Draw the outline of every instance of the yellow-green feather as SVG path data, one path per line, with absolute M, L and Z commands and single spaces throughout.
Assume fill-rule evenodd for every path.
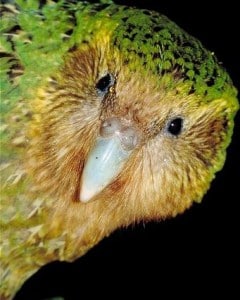
M 76 2 L 60 1 L 56 3 L 49 1 L 44 5 L 40 6 L 40 1 L 34 0 L 17 0 L 15 5 L 1 6 L 3 15 L 0 21 L 1 107 L 1 210 L 1 224 L 2 238 L 1 258 L 4 263 L 0 266 L 5 268 L 5 273 L 1 272 L 3 277 L 1 281 L 1 293 L 7 296 L 17 290 L 20 284 L 41 265 L 55 257 L 62 259 L 66 258 L 64 251 L 65 241 L 64 232 L 61 236 L 45 238 L 47 231 L 44 227 L 44 221 L 49 208 L 53 203 L 35 195 L 31 185 L 31 179 L 25 178 L 25 170 L 21 160 L 24 156 L 28 144 L 26 132 L 32 120 L 32 109 L 31 104 L 39 86 L 43 86 L 60 69 L 64 62 L 65 54 L 85 43 L 93 43 L 99 37 L 109 39 L 109 47 L 116 48 L 124 62 L 132 73 L 137 69 L 155 74 L 161 82 L 165 81 L 165 86 L 170 90 L 177 88 L 180 93 L 187 96 L 192 93 L 205 104 L 215 100 L 227 102 L 228 110 L 227 114 L 228 128 L 217 162 L 212 168 L 212 175 L 221 168 L 225 159 L 225 150 L 230 141 L 233 128 L 233 119 L 238 108 L 237 93 L 227 73 L 218 63 L 214 54 L 204 49 L 200 42 L 190 36 L 165 17 L 157 13 L 104 3 L 96 4 L 89 4 L 77 1 Z M 27 251 L 28 260 L 22 261 L 22 254 Z M 178 86 L 174 85 L 178 78 Z M 18 229 L 13 232 L 12 228 Z M 11 272 L 13 276 L 9 279 Z

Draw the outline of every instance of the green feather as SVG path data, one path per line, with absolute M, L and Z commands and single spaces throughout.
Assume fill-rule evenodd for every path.
M 3 74 L 1 78 L 3 89 L 11 99 L 20 94 L 26 95 L 29 85 L 33 88 L 41 81 L 49 75 L 63 63 L 63 55 L 72 47 L 79 45 L 84 40 L 89 42 L 96 29 L 109 24 L 108 28 L 112 46 L 118 48 L 126 61 L 133 69 L 139 66 L 132 64 L 137 56 L 140 62 L 144 68 L 160 76 L 167 73 L 176 72 L 184 81 L 189 82 L 189 91 L 198 94 L 208 101 L 221 96 L 226 93 L 232 99 L 236 99 L 236 91 L 229 76 L 219 64 L 214 54 L 206 50 L 199 41 L 189 35 L 163 15 L 145 10 L 139 10 L 122 6 L 102 4 L 94 4 L 90 5 L 80 2 L 74 4 L 63 1 L 47 4 L 38 10 L 39 5 L 38 1 L 17 1 L 21 11 L 18 15 L 6 14 L 1 21 L 1 30 L 4 34 L 1 38 L 1 50 L 14 57 L 23 67 L 25 71 L 17 93 L 9 85 L 5 71 L 13 67 L 11 57 L 7 62 L 6 58 L 0 63 L 4 65 Z M 10 46 L 14 43 L 14 49 Z
M 46 234 L 47 229 L 42 226 L 48 212 L 48 205 L 53 207 L 53 201 L 38 198 L 26 199 L 25 192 L 28 186 L 24 172 L 21 168 L 21 160 L 26 150 L 26 145 L 24 129 L 32 119 L 31 110 L 31 101 L 35 96 L 36 90 L 43 85 L 63 66 L 67 54 L 83 44 L 91 44 L 99 32 L 103 32 L 110 37 L 110 47 L 118 50 L 124 63 L 132 74 L 137 70 L 153 74 L 162 84 L 163 80 L 170 91 L 175 85 L 176 79 L 182 83 L 182 93 L 186 96 L 193 94 L 203 105 L 215 100 L 222 99 L 227 102 L 228 107 L 229 129 L 223 143 L 218 162 L 214 167 L 213 173 L 222 167 L 225 157 L 225 148 L 230 143 L 233 127 L 233 119 L 239 106 L 237 99 L 237 92 L 228 74 L 218 62 L 214 54 L 204 48 L 200 42 L 188 34 L 165 16 L 155 12 L 116 5 L 112 1 L 104 0 L 97 4 L 90 4 L 80 1 L 47 1 L 29 0 L 10 1 L 8 5 L 1 5 L 0 34 L 0 46 L 1 124 L 0 128 L 1 150 L 1 179 L 4 183 L 1 194 L 2 200 L 1 229 L 4 233 L 4 242 L 1 248 L 5 271 L 1 283 L 0 297 L 4 295 L 10 298 L 20 286 L 24 280 L 32 274 L 40 266 L 53 259 L 65 259 L 65 233 L 53 239 L 41 241 Z M 28 253 L 28 260 L 22 260 L 22 255 Z M 84 245 L 83 253 L 88 249 L 89 245 Z M 35 262 L 34 268 L 29 262 Z M 18 271 L 24 273 L 19 277 Z M 25 241 L 29 247 L 25 248 Z

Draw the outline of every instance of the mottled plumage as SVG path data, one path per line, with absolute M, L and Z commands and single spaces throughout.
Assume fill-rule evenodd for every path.
M 57 260 L 71 261 L 82 255 L 104 237 L 119 227 L 143 220 L 158 220 L 174 216 L 188 208 L 193 202 L 201 200 L 216 172 L 222 168 L 233 128 L 233 119 L 238 108 L 237 93 L 227 73 L 218 63 L 214 54 L 206 50 L 199 41 L 190 36 L 167 18 L 155 12 L 110 4 L 92 4 L 70 1 L 48 2 L 44 5 L 36 1 L 19 1 L 14 4 L 6 4 L 2 6 L 0 46 L 1 78 L 1 262 L 0 266 L 1 280 L 0 296 L 4 299 L 11 299 L 22 283 L 40 267 L 50 261 Z M 120 144 L 123 148 L 124 162 L 105 185 L 90 198 L 83 191 L 85 181 L 83 173 L 100 140 L 113 139 L 122 137 Z M 110 132 L 115 125 L 117 130 Z M 105 169 L 113 168 L 114 163 Z

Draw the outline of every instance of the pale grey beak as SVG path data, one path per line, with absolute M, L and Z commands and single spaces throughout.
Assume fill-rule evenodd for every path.
M 139 144 L 141 139 L 141 135 L 138 129 L 124 119 L 115 117 L 107 119 L 103 122 L 100 131 L 100 135 L 97 139 L 95 144 L 91 150 L 85 164 L 81 180 L 80 195 L 80 202 L 87 202 L 93 198 L 112 182 L 120 173 L 123 167 L 128 160 L 132 152 Z

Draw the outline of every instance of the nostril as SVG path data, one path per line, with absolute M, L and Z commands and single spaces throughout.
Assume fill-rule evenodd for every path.
M 140 144 L 142 136 L 141 132 L 131 123 L 127 120 L 122 118 L 115 117 L 111 117 L 102 122 L 100 130 L 100 136 L 104 138 L 115 138 L 115 137 L 119 139 L 123 149 L 127 151 L 130 151 L 137 147 Z
M 128 151 L 130 151 L 134 149 L 139 144 L 140 140 L 140 135 L 136 129 L 128 127 L 121 132 L 119 136 L 121 141 L 121 143 L 124 149 Z
M 120 120 L 117 118 L 115 116 L 104 121 L 101 126 L 100 131 L 100 135 L 103 137 L 109 137 L 118 132 L 122 129 L 122 125 Z

